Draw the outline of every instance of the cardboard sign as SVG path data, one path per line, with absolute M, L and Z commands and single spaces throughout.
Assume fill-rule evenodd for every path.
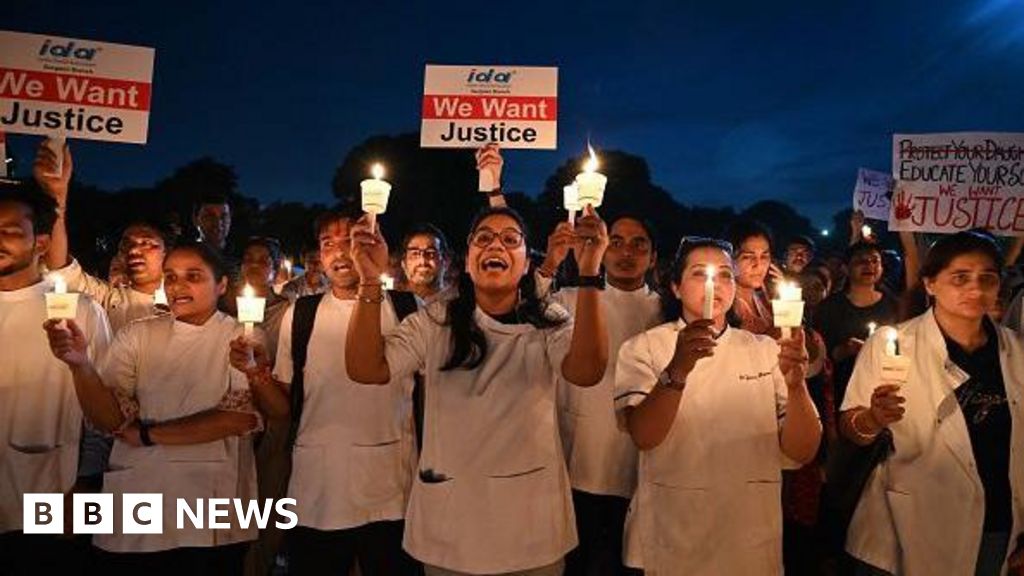
M 154 49 L 70 38 L 0 31 L 0 129 L 15 133 L 53 135 L 74 138 L 143 144 L 147 141 Z
M 897 181 L 892 201 L 889 229 L 949 233 L 976 228 L 985 228 L 998 235 L 1017 236 L 1024 233 L 1024 133 L 968 133 L 896 134 L 893 138 L 893 176 Z
M 888 221 L 890 209 L 889 195 L 892 189 L 892 179 L 889 174 L 868 169 L 859 168 L 853 196 L 853 209 L 862 211 L 865 218 L 884 221 Z
M 422 110 L 421 147 L 478 148 L 492 142 L 497 143 L 503 148 L 532 149 L 555 149 L 557 145 L 557 67 L 495 66 L 454 66 L 426 65 Z

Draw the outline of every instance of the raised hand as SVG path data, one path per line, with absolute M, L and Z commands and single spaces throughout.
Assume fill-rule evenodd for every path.
M 351 232 L 351 257 L 362 282 L 373 281 L 377 280 L 387 269 L 389 256 L 387 244 L 378 226 L 371 227 L 368 215 L 365 215 L 353 225 Z
M 46 332 L 51 350 L 55 357 L 72 367 L 84 366 L 90 362 L 88 355 L 88 342 L 84 334 L 74 320 L 69 319 L 65 321 L 54 319 L 50 319 L 43 323 L 43 328 Z
M 573 248 L 579 267 L 580 275 L 587 276 L 593 276 L 599 273 L 604 254 L 609 244 L 609 239 L 606 224 L 598 215 L 595 209 L 588 204 L 584 209 L 582 217 L 575 224 Z

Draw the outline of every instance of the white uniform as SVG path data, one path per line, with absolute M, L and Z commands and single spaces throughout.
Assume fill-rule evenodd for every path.
M 772 339 L 729 327 L 720 335 L 714 357 L 700 360 L 690 374 L 673 425 L 660 446 L 640 453 L 639 483 L 627 524 L 627 558 L 640 556 L 631 547 L 642 546 L 643 567 L 649 575 L 781 574 L 782 517 L 780 488 L 782 467 L 795 465 L 781 451 L 779 434 L 787 400 L 787 387 L 778 366 L 779 347 Z M 634 407 L 643 401 L 673 357 L 682 320 L 658 326 L 627 341 L 620 350 L 616 380 L 616 408 Z
M 234 436 L 200 444 L 138 447 L 116 440 L 110 459 L 110 471 L 104 475 L 104 492 L 113 493 L 116 513 L 114 534 L 94 535 L 94 545 L 111 552 L 151 552 L 181 547 L 210 547 L 255 539 L 257 532 L 254 523 L 247 529 L 239 527 L 233 511 L 229 516 L 230 529 L 196 529 L 187 518 L 182 531 L 176 528 L 176 500 L 184 497 L 194 509 L 196 499 L 221 498 L 239 498 L 246 501 L 256 497 L 256 480 L 251 437 Z M 205 324 L 198 326 L 174 320 L 170 314 L 133 322 L 118 334 L 99 370 L 105 385 L 137 400 L 140 419 L 160 423 L 221 407 L 230 394 L 243 395 L 249 391 L 246 377 L 228 364 L 229 342 L 241 333 L 241 326 L 232 318 L 217 311 Z M 124 534 L 121 527 L 121 493 L 163 493 L 163 534 Z
M 904 419 L 890 425 L 896 451 L 871 475 L 849 527 L 846 548 L 853 556 L 892 573 L 908 575 L 974 574 L 982 534 L 985 503 L 983 486 L 976 468 L 968 428 L 954 391 L 969 377 L 949 359 L 945 341 L 931 310 L 898 326 L 900 353 L 913 359 L 907 382 L 900 394 L 906 398 Z M 1010 466 L 1013 527 L 1008 555 L 1014 547 L 1024 519 L 1024 463 L 1020 460 L 1024 446 L 1024 423 L 1021 419 L 1024 396 L 1024 348 L 1019 335 L 1006 328 L 997 328 L 1001 368 L 1012 420 Z M 868 340 L 859 356 L 841 410 L 870 405 L 871 394 L 881 382 L 881 366 L 886 340 L 881 330 Z
M 141 292 L 126 286 L 113 286 L 106 281 L 87 274 L 73 258 L 69 265 L 55 271 L 63 276 L 70 291 L 84 293 L 98 302 L 107 313 L 113 333 L 115 334 L 132 321 L 151 316 L 159 312 L 154 306 L 154 295 Z
M 45 292 L 53 290 L 49 282 L 40 282 L 29 287 L 13 291 L 0 291 L 0 424 L 0 533 L 22 529 L 22 501 L 24 493 L 66 493 L 74 484 L 79 455 L 82 415 L 69 367 L 52 354 L 42 325 L 46 319 Z M 102 309 L 88 297 L 79 296 L 76 322 L 89 342 L 88 356 L 95 362 L 106 350 L 110 341 L 110 329 Z
M 609 361 L 602 382 L 592 387 L 578 387 L 559 378 L 558 401 L 560 430 L 572 488 L 593 494 L 630 498 L 635 490 L 638 461 L 637 450 L 628 432 L 619 427 L 614 409 L 614 382 L 619 349 L 626 340 L 659 324 L 661 320 L 660 299 L 657 293 L 646 287 L 632 291 L 619 290 L 609 285 L 600 293 L 609 339 Z M 578 289 L 566 287 L 552 296 L 574 315 Z
M 425 376 L 425 440 L 419 468 L 449 479 L 441 482 L 426 482 L 420 477 L 415 478 L 407 518 L 404 546 L 415 558 L 434 566 L 468 573 L 502 573 L 549 565 L 560 560 L 577 543 L 567 475 L 558 435 L 555 404 L 556 373 L 569 349 L 573 326 L 562 308 L 552 304 L 549 310 L 566 321 L 556 328 L 538 329 L 528 324 L 504 325 L 477 309 L 474 318 L 488 340 L 488 353 L 477 369 L 441 371 L 451 351 L 450 327 L 440 324 L 446 311 L 440 302 L 407 318 L 386 340 L 386 355 L 392 376 L 408 376 L 420 369 Z
M 304 377 L 304 403 L 292 458 L 292 471 L 287 496 L 295 499 L 299 525 L 324 531 L 352 528 L 379 521 L 400 520 L 404 517 L 415 461 L 415 440 L 413 431 L 411 393 L 413 382 L 411 376 L 395 378 L 390 386 L 372 386 L 355 383 L 348 377 L 345 365 L 345 341 L 355 300 L 341 300 L 328 291 L 319 304 L 308 349 Z M 294 306 L 282 318 L 274 375 L 277 380 L 290 383 L 293 378 L 291 349 Z M 382 324 L 386 332 L 398 323 L 391 305 L 382 306 Z

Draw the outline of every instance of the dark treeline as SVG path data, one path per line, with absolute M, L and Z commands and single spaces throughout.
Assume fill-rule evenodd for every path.
M 185 236 L 193 236 L 192 209 L 198 199 L 212 193 L 228 197 L 232 210 L 232 225 L 229 244 L 237 254 L 239 245 L 254 234 L 279 238 L 287 254 L 295 258 L 304 247 L 313 245 L 312 222 L 328 206 L 280 200 L 264 206 L 240 190 L 234 168 L 206 156 L 181 167 L 152 186 L 108 191 L 78 180 L 73 181 L 69 201 L 69 233 L 75 256 L 89 269 L 105 271 L 124 225 L 136 219 L 154 220 Z M 464 247 L 467 224 L 485 201 L 476 190 L 477 178 L 473 153 L 468 150 L 421 149 L 417 133 L 394 136 L 373 136 L 351 150 L 334 173 L 330 186 L 338 204 L 359 201 L 359 182 L 367 177 L 369 165 L 376 160 L 387 163 L 387 178 L 395 187 L 381 224 L 390 242 L 396 242 L 401 233 L 416 222 L 432 222 L 447 233 L 456 249 Z M 678 201 L 685 193 L 672 194 L 654 181 L 645 158 L 624 151 L 601 150 L 601 170 L 609 179 L 601 214 L 606 220 L 624 212 L 642 215 L 656 226 L 661 259 L 669 258 L 682 235 L 720 236 L 736 219 L 755 218 L 772 228 L 778 253 L 787 239 L 803 234 L 815 238 L 821 254 L 843 249 L 849 238 L 849 208 L 834 215 L 829 237 L 824 237 L 796 207 L 777 200 L 762 200 L 739 211 L 731 207 L 709 208 Z M 566 214 L 562 208 L 562 187 L 570 183 L 579 170 L 580 158 L 570 157 L 544 182 L 542 190 L 505 190 L 509 204 L 523 213 L 531 227 L 531 248 L 544 250 L 546 235 Z M 516 169 L 514 164 L 506 166 L 505 178 Z M 882 242 L 893 241 L 882 232 Z M 18 176 L 27 177 L 26 165 Z M 830 191 L 838 196 L 848 191 Z

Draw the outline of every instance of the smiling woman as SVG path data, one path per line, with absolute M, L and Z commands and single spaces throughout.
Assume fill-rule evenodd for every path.
M 379 385 L 416 371 L 424 374 L 425 412 L 419 474 L 413 485 L 405 532 L 405 549 L 426 564 L 427 574 L 519 572 L 526 570 L 558 570 L 566 553 L 576 544 L 568 479 L 554 417 L 557 374 L 575 385 L 592 386 L 601 380 L 607 361 L 607 333 L 595 286 L 580 288 L 574 319 L 561 307 L 537 297 L 527 256 L 526 233 L 521 216 L 508 208 L 493 208 L 483 211 L 472 223 L 466 262 L 454 300 L 435 303 L 406 319 L 397 329 L 383 337 L 380 324 L 381 287 L 374 282 L 389 257 L 382 237 L 361 223 L 353 229 L 353 257 L 361 278 L 359 298 L 346 341 L 346 367 L 352 380 Z M 577 223 L 573 243 L 583 276 L 596 276 L 608 239 L 604 224 L 592 210 Z M 547 502 L 538 506 L 522 506 L 526 501 Z

